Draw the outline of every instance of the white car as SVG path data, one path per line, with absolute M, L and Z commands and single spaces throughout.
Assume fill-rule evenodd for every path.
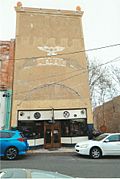
M 106 133 L 102 134 L 95 138 L 91 140 L 80 142 L 75 145 L 75 149 L 77 153 L 83 155 L 87 155 L 91 156 L 91 158 L 97 159 L 103 157 L 101 156 L 110 155 L 120 155 L 120 133 Z

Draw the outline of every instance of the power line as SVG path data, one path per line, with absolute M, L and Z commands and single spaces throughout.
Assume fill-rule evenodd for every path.
M 106 48 L 110 48 L 118 46 L 120 46 L 119 42 L 118 44 L 115 44 L 103 46 L 89 49 L 84 50 L 86 49 L 82 50 L 81 50 L 70 52 L 68 52 L 60 54 L 55 55 L 55 57 L 58 56 L 67 55 L 71 55 L 79 53 L 87 52 L 88 51 L 92 51 L 101 50 Z M 26 60 L 39 58 L 43 58 L 54 57 L 52 56 L 32 56 L 34 57 L 29 57 L 15 58 L 16 61 L 17 60 Z M 14 59 L 5 59 L 8 60 L 14 60 Z
M 89 51 L 94 51 L 103 49 L 117 46 L 120 46 L 120 44 L 112 44 L 114 45 L 109 45 L 96 48 L 89 49 L 76 51 L 72 52 L 64 53 L 55 55 L 58 56 L 67 55 L 71 55 L 79 53 L 81 53 Z M 35 58 L 33 59 L 38 58 L 46 58 L 50 56 L 36 56 L 38 57 L 24 58 L 16 59 L 14 60 L 27 59 L 32 59 Z
M 42 80 L 43 79 L 47 79 L 52 77 L 56 77 L 56 75 L 59 76 L 63 76 L 65 74 L 71 74 L 76 72 L 80 70 L 81 71 L 87 68 L 82 67 L 80 68 L 79 68 L 71 72 L 61 74 L 57 75 L 59 74 L 50 75 L 52 76 L 47 76 L 47 78 L 42 78 L 31 80 L 29 80 L 29 82 Z M 119 60 L 120 56 L 117 57 L 105 63 L 101 64 L 96 67 L 98 67 L 111 63 L 116 62 L 120 60 L 120 58 Z M 67 79 L 63 79 L 63 81 L 65 81 L 69 79 L 69 78 L 73 78 L 72 77 L 80 75 L 82 73 L 78 74 L 80 73 L 76 74 L 67 78 Z M 19 92 L 19 93 L 23 93 L 27 91 L 21 91 L 23 92 Z M 85 71 L 88 72 L 88 70 Z M 90 68 L 89 70 L 91 70 Z
M 46 84 L 42 85 L 40 84 L 33 88 L 29 90 L 20 92 L 19 93 L 24 93 L 31 92 L 37 89 L 37 88 L 40 89 L 38 88 L 43 88 L 43 86 L 46 87 L 44 86 L 49 86 L 53 85 L 66 81 L 70 79 L 78 76 L 85 73 L 88 73 L 88 69 L 87 69 L 85 69 L 85 70 L 81 72 L 66 78 L 62 79 L 58 81 Z M 120 58 L 120 56 L 115 58 L 105 63 L 98 65 L 97 68 L 104 65 L 114 62 L 119 59 L 120 61 L 119 57 Z M 93 70 L 91 69 L 89 69 L 89 70 Z M 14 93 L 17 94 L 18 94 L 18 93 Z
M 53 78 L 57 76 L 55 75 L 60 76 L 72 74 L 76 72 L 86 70 L 87 73 L 89 71 L 85 69 L 87 68 L 83 67 L 80 67 L 82 68 L 79 68 L 71 72 L 65 73 L 60 74 L 62 73 L 59 74 L 55 74 L 45 77 L 32 80 L 29 80 L 28 83 L 32 82 L 33 81 L 37 81 L 42 80 L 46 79 L 45 80 L 53 77 Z M 97 67 L 103 66 L 111 63 L 116 62 L 120 60 L 120 56 L 117 57 L 105 63 L 99 64 Z M 89 69 L 89 70 L 93 70 L 91 69 L 93 68 Z M 75 75 L 76 75 L 76 74 L 75 73 Z
M 79 67 L 81 68 L 77 68 L 77 69 L 73 71 L 67 72 L 60 74 L 62 73 L 56 73 L 58 74 L 54 73 L 53 75 L 50 75 L 46 77 L 41 77 L 37 79 L 31 80 L 28 81 L 28 83 L 33 81 L 44 80 L 45 79 L 46 80 L 47 79 L 56 77 L 56 74 L 58 78 L 60 76 L 72 74 L 78 71 L 81 71 L 87 69 L 84 67 Z
M 63 79 L 58 81 L 46 84 L 41 84 L 43 85 L 40 84 L 33 88 L 29 90 L 20 92 L 18 93 L 16 93 L 14 94 L 27 93 L 27 95 L 25 95 L 24 99 L 22 99 L 18 105 L 20 105 L 23 101 L 27 99 L 28 95 L 33 92 L 42 88 L 47 87 L 54 85 L 58 85 L 59 84 L 60 85 L 61 84 L 62 86 L 61 82 L 65 81 L 78 76 L 82 74 L 87 72 L 88 74 L 88 69 L 87 69 L 83 71 L 82 72 L 69 77 Z M 105 65 L 111 63 L 115 62 L 120 60 L 120 56 L 117 57 L 105 63 L 98 65 L 97 67 Z M 76 91 L 75 93 L 78 95 L 80 94 Z
M 106 48 L 115 47 L 116 46 L 120 46 L 120 44 L 111 44 L 113 45 L 108 45 L 99 47 L 86 50 L 84 51 L 89 51 L 100 50 Z
M 98 67 L 111 63 L 117 62 L 120 61 L 120 56 L 117 57 L 104 63 L 98 65 Z

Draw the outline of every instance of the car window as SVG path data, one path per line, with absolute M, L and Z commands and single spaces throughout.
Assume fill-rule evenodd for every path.
M 13 135 L 13 133 L 7 132 L 0 132 L 0 138 L 11 138 Z
M 23 133 L 20 132 L 20 134 L 22 137 L 23 139 L 25 137 Z
M 93 140 L 100 141 L 104 139 L 104 138 L 108 136 L 107 134 L 102 134 L 94 138 L 93 139 Z
M 111 136 L 110 136 L 106 139 L 109 139 L 110 142 L 120 141 L 120 135 L 113 135 Z

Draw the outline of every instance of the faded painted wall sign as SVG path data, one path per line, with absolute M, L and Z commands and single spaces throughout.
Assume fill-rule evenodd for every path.
M 53 56 L 58 54 L 56 53 L 64 50 L 64 47 L 57 46 L 53 47 L 44 46 L 42 47 L 38 47 L 38 49 L 43 51 L 47 52 L 47 56 Z
M 53 47 L 43 46 L 44 47 L 39 46 L 41 47 L 38 46 L 37 48 L 42 51 L 43 51 L 47 52 L 47 56 L 49 57 L 44 57 L 34 58 L 30 60 L 25 63 L 24 63 L 23 67 L 24 69 L 28 69 L 33 67 L 46 66 L 56 66 L 67 67 L 71 68 L 76 69 L 80 68 L 80 64 L 77 63 L 77 62 L 70 59 L 69 58 L 67 59 L 55 57 L 53 56 L 56 56 L 58 52 L 62 51 L 66 48 L 64 47 L 57 46 Z
M 42 46 L 38 47 L 39 50 L 47 52 L 47 56 L 50 56 L 46 58 L 47 57 L 41 58 L 36 59 L 38 63 L 37 64 L 38 66 L 49 65 L 61 66 L 65 67 L 66 65 L 66 60 L 65 60 L 62 58 L 54 58 L 53 56 L 57 55 L 58 52 L 63 51 L 65 47 L 56 46 L 54 47 L 43 46 L 43 47 Z

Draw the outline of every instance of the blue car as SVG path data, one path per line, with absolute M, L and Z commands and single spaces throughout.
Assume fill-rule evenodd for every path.
M 3 157 L 8 158 L 6 159 L 12 160 L 16 158 L 17 158 L 18 155 L 22 155 L 26 154 L 26 153 L 28 149 L 29 148 L 28 143 L 26 139 L 20 131 L 16 130 L 15 131 L 13 130 L 0 130 L 0 156 Z

